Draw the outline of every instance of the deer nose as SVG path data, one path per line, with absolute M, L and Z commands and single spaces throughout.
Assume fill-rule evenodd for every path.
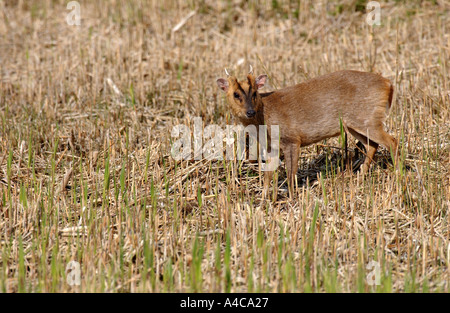
M 251 118 L 255 116 L 256 114 L 257 113 L 253 110 L 249 110 L 246 112 L 246 116 L 249 118 Z

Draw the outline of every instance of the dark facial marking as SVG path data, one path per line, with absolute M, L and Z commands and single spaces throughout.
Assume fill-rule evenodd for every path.
M 247 98 L 249 98 L 251 94 L 252 85 L 250 84 L 249 83 L 249 88 Z
M 237 83 L 238 89 L 243 93 L 241 94 L 246 95 L 245 91 L 243 89 L 239 83 Z

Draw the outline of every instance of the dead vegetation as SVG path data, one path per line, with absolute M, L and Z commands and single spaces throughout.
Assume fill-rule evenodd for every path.
M 66 1 L 0 1 L 0 291 L 5 292 L 116 292 L 120 291 L 287 292 L 410 292 L 419 291 L 448 292 L 450 279 L 450 148 L 449 81 L 450 11 L 446 1 L 381 1 L 381 26 L 368 26 L 363 1 L 343 1 L 326 4 L 321 1 L 143 1 L 139 0 L 81 1 L 81 26 L 71 26 L 66 23 Z M 261 203 L 262 184 L 257 165 L 248 162 L 196 160 L 177 162 L 170 155 L 172 127 L 181 124 L 192 126 L 193 117 L 201 116 L 204 125 L 234 123 L 214 80 L 223 75 L 224 66 L 241 76 L 252 63 L 256 73 L 267 73 L 272 89 L 297 83 L 318 75 L 341 69 L 352 69 L 379 72 L 395 84 L 394 104 L 385 126 L 400 142 L 404 170 L 393 170 L 386 149 L 377 152 L 378 163 L 367 178 L 342 170 L 340 139 L 333 139 L 301 150 L 295 199 L 290 200 L 285 191 L 285 174 L 280 170 L 278 201 Z M 81 264 L 81 286 L 68 285 L 66 265 L 73 260 Z M 372 269 L 367 267 L 372 260 L 379 263 L 380 285 L 370 285 Z M 350 149 L 356 149 L 355 142 L 350 141 Z

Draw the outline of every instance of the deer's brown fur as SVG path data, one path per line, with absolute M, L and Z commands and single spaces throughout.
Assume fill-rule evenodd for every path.
M 222 78 L 217 80 L 218 85 L 226 92 L 228 103 L 233 114 L 245 126 L 250 124 L 259 125 L 279 125 L 280 133 L 280 147 L 285 156 L 286 167 L 290 189 L 298 167 L 299 148 L 312 144 L 324 139 L 340 135 L 340 119 L 346 130 L 366 146 L 366 158 L 362 168 L 363 173 L 367 171 L 379 144 L 383 145 L 392 151 L 395 156 L 397 152 L 397 140 L 383 130 L 383 122 L 392 103 L 393 87 L 390 81 L 378 74 L 348 70 L 344 70 L 321 76 L 293 86 L 267 93 L 258 93 L 264 85 L 268 75 L 254 76 L 250 73 L 245 80 L 239 81 L 234 77 L 229 76 L 226 80 Z M 252 110 L 256 113 L 252 116 Z

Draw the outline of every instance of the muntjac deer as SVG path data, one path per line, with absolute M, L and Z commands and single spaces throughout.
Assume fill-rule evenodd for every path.
M 246 80 L 240 81 L 226 71 L 227 79 L 221 78 L 217 80 L 217 84 L 226 94 L 226 98 L 233 115 L 245 126 L 250 125 L 278 125 L 280 134 L 280 148 L 284 152 L 289 190 L 292 195 L 294 178 L 298 168 L 299 148 L 315 143 L 324 139 L 341 135 L 341 120 L 345 129 L 364 145 L 366 149 L 366 157 L 362 167 L 362 173 L 367 172 L 379 144 L 383 145 L 388 148 L 395 157 L 397 156 L 397 140 L 383 130 L 383 122 L 390 108 L 393 95 L 393 87 L 390 81 L 378 74 L 348 70 L 340 71 L 317 77 L 308 81 L 278 90 L 261 94 L 259 90 L 265 86 L 268 75 L 253 76 L 251 67 Z M 270 172 L 264 179 L 264 194 L 267 193 L 271 178 Z

